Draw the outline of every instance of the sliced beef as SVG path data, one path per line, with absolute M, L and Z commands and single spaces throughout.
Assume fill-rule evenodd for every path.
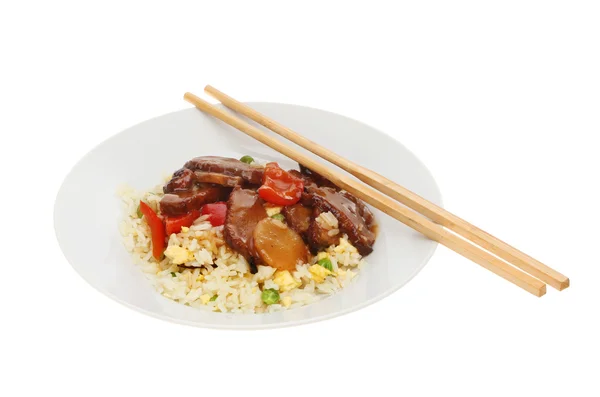
M 313 206 L 313 194 L 305 192 L 303 192 L 300 199 L 299 203 L 306 207 L 312 208 Z
M 320 213 L 329 211 L 338 219 L 340 231 L 348 235 L 350 241 L 362 255 L 367 255 L 372 251 L 372 247 L 375 241 L 375 223 L 373 215 L 364 203 L 349 193 L 341 190 L 330 181 L 319 174 L 301 165 L 299 171 L 294 170 L 288 171 L 293 175 L 304 180 L 305 190 L 298 205 L 308 208 L 315 208 L 310 217 L 309 227 L 305 230 L 297 228 L 298 217 L 293 215 L 294 209 L 286 207 L 282 212 L 286 218 L 287 223 L 304 236 L 310 247 L 314 254 L 319 250 L 339 243 L 339 235 L 331 236 L 328 233 L 330 229 L 323 227 L 315 220 Z
M 256 172 L 254 167 L 252 173 L 246 169 L 249 165 L 238 160 L 215 157 L 200 157 L 190 161 L 182 168 L 176 171 L 171 179 L 163 188 L 165 194 L 160 204 L 161 212 L 170 216 L 183 215 L 193 210 L 199 209 L 202 205 L 218 201 L 226 200 L 232 187 L 238 186 L 247 181 L 254 181 L 258 178 L 262 181 L 262 170 Z M 220 161 L 230 167 L 218 167 L 214 165 Z M 205 163 L 201 159 L 209 159 Z
M 175 216 L 184 215 L 193 210 L 199 210 L 204 204 L 226 200 L 231 189 L 222 186 L 205 184 L 200 184 L 188 190 L 180 190 L 165 194 L 161 200 L 160 205 L 160 212 L 168 216 Z
M 287 225 L 292 229 L 301 235 L 306 237 L 306 233 L 310 225 L 312 212 L 313 212 L 312 208 L 305 206 L 299 203 L 292 205 L 283 207 L 282 214 L 285 218 Z
M 312 221 L 309 226 L 306 233 L 306 239 L 308 243 L 312 253 L 315 254 L 322 249 L 330 246 L 339 244 L 340 236 L 340 232 L 336 235 L 332 236 L 328 234 L 331 229 L 326 228 L 321 225 L 316 219 L 322 211 L 315 207 L 313 214 Z
M 376 226 L 371 212 L 362 201 L 358 200 L 347 192 L 339 191 L 326 187 L 316 188 L 311 190 L 312 198 L 312 203 L 316 211 L 313 215 L 317 215 L 321 212 L 331 212 L 338 220 L 340 232 L 347 234 L 350 241 L 357 249 L 361 255 L 369 255 L 372 251 L 376 236 L 375 231 Z M 311 226 L 308 231 L 311 247 L 316 246 L 325 247 L 329 245 L 323 243 L 328 243 L 318 228 L 317 221 L 312 221 Z
M 229 198 L 227 205 L 228 209 L 224 227 L 224 236 L 227 243 L 231 248 L 242 254 L 251 265 L 251 270 L 256 270 L 255 261 L 257 260 L 252 243 L 252 235 L 257 224 L 263 219 L 268 217 L 263 205 L 264 201 L 258 196 L 257 192 L 249 189 L 243 189 L 238 187 L 234 189 Z
M 195 180 L 193 171 L 183 168 L 176 171 L 173 175 L 171 179 L 163 188 L 164 193 L 170 193 L 189 190 L 193 188 Z
M 176 171 L 171 179 L 163 188 L 164 193 L 175 193 L 189 190 L 200 184 L 205 183 L 220 185 L 228 187 L 234 187 L 242 184 L 243 180 L 241 177 L 222 174 L 212 172 L 194 171 L 187 168 L 183 168 Z
M 232 158 L 226 158 L 209 156 L 207 157 L 197 157 L 187 162 L 184 167 L 176 171 L 171 179 L 165 186 L 163 190 L 167 193 L 191 189 L 195 184 L 202 183 L 207 183 L 220 185 L 230 187 L 234 187 L 240 185 L 245 182 L 255 185 L 261 185 L 264 172 L 262 168 L 253 166 Z
M 364 202 L 356 197 L 350 193 L 346 191 L 340 191 L 339 193 L 356 204 L 356 209 L 357 213 L 363 218 L 369 230 L 375 233 L 376 228 L 376 224 L 374 216 L 371 211 Z
M 203 183 L 207 183 L 216 184 L 229 187 L 234 187 L 242 184 L 244 178 L 237 176 L 232 176 L 219 173 L 199 171 L 194 171 L 194 177 L 196 181 Z
M 203 157 L 197 157 L 187 162 L 183 167 L 195 171 L 202 171 L 210 173 L 217 173 L 236 177 L 240 177 L 246 182 L 253 185 L 258 185 L 262 184 L 264 170 L 263 168 L 244 163 L 236 159 L 212 156 L 205 156 Z
M 311 252 L 315 255 L 320 249 L 334 245 L 339 244 L 340 234 L 331 237 L 328 233 L 331 229 L 323 227 L 316 219 L 322 211 L 313 207 L 313 194 L 304 193 L 300 203 L 290 206 L 285 206 L 281 212 L 284 216 L 287 224 L 290 228 L 299 233 L 308 244 Z

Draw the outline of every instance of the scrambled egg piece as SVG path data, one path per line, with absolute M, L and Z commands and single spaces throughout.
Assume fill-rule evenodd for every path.
M 265 209 L 268 216 L 270 217 L 274 215 L 278 214 L 281 212 L 282 208 L 281 206 L 275 206 L 273 207 L 267 206 Z
M 290 306 L 292 302 L 292 298 L 288 296 L 287 296 L 283 298 L 282 297 L 281 303 L 284 307 L 288 307 Z
M 189 230 L 189 227 L 182 226 L 181 228 L 181 232 L 185 233 L 189 232 L 190 228 Z
M 197 278 L 196 281 L 203 281 L 205 278 L 201 273 Z
M 173 264 L 182 264 L 190 260 L 193 260 L 193 255 L 186 249 L 182 247 L 175 245 L 171 245 L 164 251 L 165 256 L 171 260 Z
M 286 271 L 277 271 L 274 276 L 273 281 L 275 283 L 279 286 L 280 291 L 285 292 L 293 289 L 301 285 L 301 282 L 295 280 L 292 276 L 289 271 L 285 270 Z
M 200 301 L 201 299 L 202 304 L 207 304 L 210 300 L 212 296 L 208 294 L 204 294 L 200 296 Z
M 325 252 L 319 252 L 317 256 L 317 261 L 323 259 L 328 258 L 328 254 Z
M 317 264 L 310 266 L 308 270 L 311 274 L 313 279 L 314 280 L 318 283 L 322 283 L 325 279 L 328 276 L 332 274 L 332 272 L 322 266 L 321 266 Z

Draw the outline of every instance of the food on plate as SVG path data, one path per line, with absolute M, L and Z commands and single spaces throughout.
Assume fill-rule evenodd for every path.
M 170 176 L 164 185 L 142 193 L 126 187 L 121 195 L 126 208 L 126 216 L 121 226 L 124 244 L 157 290 L 166 297 L 189 306 L 224 312 L 264 313 L 303 306 L 336 292 L 350 282 L 364 262 L 363 257 L 371 253 L 376 239 L 376 224 L 373 214 L 363 202 L 307 168 L 286 171 L 273 162 L 262 165 L 248 155 L 239 159 L 211 156 L 192 158 Z

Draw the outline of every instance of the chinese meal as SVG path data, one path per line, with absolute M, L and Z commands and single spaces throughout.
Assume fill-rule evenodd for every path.
M 165 184 L 146 192 L 138 192 L 126 187 L 120 193 L 127 212 L 120 228 L 125 246 L 159 293 L 180 303 L 222 312 L 264 313 L 303 306 L 338 291 L 350 282 L 364 263 L 363 257 L 371 253 L 376 239 L 376 224 L 373 214 L 363 202 L 307 168 L 286 171 L 274 162 L 261 165 L 248 155 L 240 159 L 206 156 L 192 159 L 167 179 Z

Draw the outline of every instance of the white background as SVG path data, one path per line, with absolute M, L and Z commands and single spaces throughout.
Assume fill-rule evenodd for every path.
M 599 395 L 600 341 L 598 282 L 600 274 L 598 257 L 600 90 L 600 14 L 598 1 L 428 1 L 406 2 L 214 1 L 204 2 L 63 2 L 2 2 L 0 8 L 0 129 L 2 136 L 3 275 L 1 284 L 0 395 L 39 395 L 206 395 L 272 396 L 370 394 L 416 396 Z M 163 322 L 125 308 L 92 289 L 69 266 L 56 244 L 52 223 L 53 201 L 63 178 L 79 158 L 105 138 L 146 119 L 189 106 L 181 99 L 185 90 L 200 93 L 207 82 L 242 100 L 280 101 L 317 107 L 354 117 L 393 135 L 422 159 L 439 182 L 447 208 L 569 275 L 572 288 L 537 299 L 442 247 L 428 265 L 410 284 L 385 300 L 360 311 L 324 322 L 280 330 L 237 332 L 205 330 Z

